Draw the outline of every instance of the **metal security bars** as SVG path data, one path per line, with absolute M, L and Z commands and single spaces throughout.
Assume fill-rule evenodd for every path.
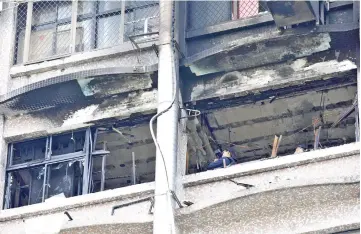
M 113 47 L 128 41 L 132 37 L 159 31 L 159 5 L 158 1 L 37 1 L 20 4 L 17 11 L 17 24 L 15 48 L 14 64 L 31 63 L 67 56 L 73 53 Z M 151 36 L 140 36 L 149 39 Z
M 188 31 L 198 29 L 232 20 L 245 19 L 251 17 L 257 16 L 259 13 L 267 11 L 266 5 L 263 1 L 255 0 L 235 0 L 233 1 L 189 1 L 187 4 L 187 27 Z

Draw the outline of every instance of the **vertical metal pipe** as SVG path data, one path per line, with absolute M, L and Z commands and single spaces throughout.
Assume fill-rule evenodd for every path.
M 174 16 L 174 0 L 170 1 L 160 1 L 159 5 L 160 9 L 159 52 L 158 75 L 158 114 L 162 113 L 157 120 L 157 140 L 159 148 L 157 146 L 156 159 L 155 188 L 154 221 L 153 222 L 153 233 L 157 234 L 170 233 L 174 233 L 175 229 L 174 216 L 174 212 L 175 204 L 170 190 L 175 191 L 176 165 L 178 134 L 178 116 L 179 112 L 178 95 L 178 59 L 176 53 L 174 53 L 173 38 L 175 34 L 175 30 L 173 18 Z
M 105 171 L 106 159 L 107 155 L 103 155 L 102 158 L 102 164 L 101 179 L 101 189 L 99 190 L 104 191 L 105 185 Z
M 47 194 L 46 191 L 47 187 L 49 182 L 48 181 L 49 178 L 47 177 L 50 177 L 50 173 L 48 173 L 49 168 L 48 170 L 49 165 L 47 164 L 45 164 L 44 174 L 43 185 L 42 198 L 42 202 L 44 202 Z M 28 195 L 31 196 L 31 194 Z
M 133 178 L 132 176 L 133 180 L 133 185 L 137 184 L 136 183 L 136 175 L 135 160 L 135 155 L 133 151 L 132 153 L 132 170 Z
M 91 153 L 89 149 L 90 137 L 91 132 L 89 127 L 86 131 L 85 137 L 84 150 L 85 152 L 83 177 L 83 185 L 82 194 L 88 194 L 89 192 L 89 172 L 90 172 L 89 168 L 91 157 L 90 153 Z

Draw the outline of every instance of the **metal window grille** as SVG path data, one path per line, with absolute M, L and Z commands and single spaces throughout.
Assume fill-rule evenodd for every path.
M 188 18 L 187 29 L 190 30 L 194 30 L 221 23 L 232 20 L 243 19 L 255 16 L 262 12 L 267 11 L 267 7 L 263 1 L 255 0 L 236 0 L 232 1 L 189 1 L 187 7 Z
M 65 56 L 73 53 L 113 47 L 121 44 L 129 40 L 130 37 L 159 31 L 159 1 L 40 1 L 38 2 L 20 4 L 17 11 L 17 24 L 14 63 L 16 64 L 43 61 Z M 151 36 L 144 36 L 140 38 L 148 38 Z

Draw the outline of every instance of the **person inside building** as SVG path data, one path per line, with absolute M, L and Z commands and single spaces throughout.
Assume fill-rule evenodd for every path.
M 234 156 L 235 155 L 231 148 L 227 150 L 224 150 L 221 155 L 221 157 L 219 157 L 212 162 L 208 165 L 207 170 L 212 170 L 214 169 L 226 167 L 232 165 L 236 163 Z

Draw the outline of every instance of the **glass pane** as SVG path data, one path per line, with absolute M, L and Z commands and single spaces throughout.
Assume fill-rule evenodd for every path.
M 84 151 L 83 150 L 85 139 L 85 131 L 81 131 L 79 132 L 69 133 L 65 134 L 52 136 L 52 147 L 51 145 L 52 156 L 60 155 L 65 154 Z
M 17 38 L 17 46 L 16 50 L 17 48 L 16 59 L 16 64 L 19 64 L 23 62 L 24 43 L 25 35 L 25 30 L 21 30 L 18 35 Z
M 59 1 L 58 4 L 58 11 L 57 20 L 66 19 L 70 20 L 71 19 L 71 15 L 72 9 L 71 11 L 72 3 L 69 1 Z
M 83 15 L 88 14 L 95 13 L 95 6 L 96 2 L 94 1 L 79 1 L 78 4 L 78 15 Z
M 119 10 L 120 12 L 121 8 L 121 2 L 120 0 L 118 1 L 100 1 L 99 4 L 99 12 L 101 13 L 106 11 L 115 10 Z
M 87 21 L 78 22 L 77 24 L 76 43 L 76 52 L 85 51 L 89 51 L 94 48 L 94 42 L 95 38 L 94 34 L 93 21 L 91 20 L 85 20 Z
M 38 2 L 34 4 L 33 9 L 33 16 L 32 25 L 37 25 L 46 23 L 53 22 L 55 21 L 57 17 L 56 8 L 56 2 L 46 1 L 41 1 L 43 2 Z
M 54 54 L 53 49 L 53 45 L 54 39 L 55 28 L 50 29 L 38 31 L 32 31 L 30 41 L 30 46 L 29 50 L 30 50 L 29 56 L 29 60 L 37 60 L 45 58 L 53 55 Z
M 56 53 L 57 55 L 69 53 L 70 41 L 70 26 L 69 24 L 67 25 L 62 25 L 58 27 L 56 37 Z
M 15 49 L 15 53 L 14 63 L 17 64 L 22 63 L 24 46 L 25 30 L 26 25 L 27 9 L 27 4 L 20 4 L 18 8 L 17 17 L 17 31 Z
M 43 167 L 38 167 L 34 168 L 24 169 L 9 173 L 10 187 L 10 199 L 9 203 L 11 208 L 19 207 L 42 202 L 44 174 L 45 168 Z
M 74 196 L 81 195 L 82 186 L 81 181 L 82 183 L 82 170 L 80 167 L 80 161 L 71 161 L 51 165 L 49 166 L 48 183 L 48 187 L 47 198 L 60 194 L 64 194 L 66 198 Z
M 159 31 L 159 6 L 157 5 L 153 5 L 151 6 L 146 6 L 139 8 L 135 8 L 131 10 L 127 10 L 126 12 L 126 16 L 125 31 L 126 39 L 128 39 L 127 35 L 128 36 L 137 35 L 153 32 L 155 32 Z M 140 38 L 135 38 L 138 39 Z
M 14 165 L 27 162 L 32 162 L 30 161 L 45 159 L 46 138 L 40 138 L 42 139 L 38 139 L 25 142 L 15 143 L 13 146 L 13 159 L 12 164 Z
M 189 9 L 187 13 L 188 21 L 188 29 L 191 30 L 197 29 L 213 25 L 224 22 L 230 20 L 232 15 L 231 6 L 232 6 L 231 1 L 188 1 L 187 4 L 188 4 L 187 9 Z
M 119 37 L 120 31 L 120 15 L 115 15 L 109 17 L 101 18 L 99 19 L 98 28 L 97 40 L 98 44 L 97 48 L 105 48 L 120 44 L 120 35 Z

